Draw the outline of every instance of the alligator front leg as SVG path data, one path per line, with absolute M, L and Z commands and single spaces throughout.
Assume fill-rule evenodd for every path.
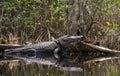
M 54 56 L 57 61 L 56 64 L 60 64 L 61 59 L 60 50 L 61 50 L 59 46 L 58 49 L 57 47 L 54 51 Z

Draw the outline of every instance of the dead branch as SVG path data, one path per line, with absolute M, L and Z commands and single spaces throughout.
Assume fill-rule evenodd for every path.
M 90 43 L 80 42 L 80 43 L 82 46 L 83 47 L 86 49 L 90 49 L 86 51 L 88 51 L 93 52 L 91 51 L 102 52 L 113 54 L 120 54 L 120 51 L 119 50 L 115 50 L 107 48 L 104 47 L 91 44 Z

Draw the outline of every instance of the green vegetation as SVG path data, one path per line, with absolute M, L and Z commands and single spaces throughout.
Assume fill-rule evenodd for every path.
M 32 40 L 32 39 L 35 40 L 40 41 L 38 40 L 44 39 L 42 40 L 47 39 L 48 41 L 48 37 L 52 32 L 53 34 L 58 31 L 56 29 L 60 30 L 58 28 L 63 26 L 65 21 L 67 17 L 66 11 L 70 8 L 70 4 L 66 5 L 66 1 L 56 1 L 42 0 L 28 0 L 30 1 L 24 0 L 7 0 L 9 1 L 4 1 L 0 2 L 0 6 L 1 8 L 0 13 L 1 13 L 0 17 L 1 22 L 0 23 L 1 28 L 0 29 L 1 37 L 4 36 L 8 36 L 11 32 L 13 36 L 16 35 L 18 36 L 16 37 L 20 37 L 21 41 Z
M 8 43 L 15 42 L 21 44 L 25 42 L 26 41 L 37 42 L 45 40 L 52 40 L 53 37 L 57 38 L 56 37 L 67 34 L 77 35 L 81 34 L 85 36 L 86 38 L 90 38 L 95 40 L 99 40 L 102 44 L 103 45 L 107 47 L 116 49 L 120 49 L 120 48 L 116 46 L 119 45 L 120 41 L 119 40 L 119 29 L 120 29 L 119 25 L 120 25 L 119 19 L 120 15 L 120 1 L 118 0 L 71 0 L 1 0 L 0 3 L 0 43 L 2 43 L 2 39 L 5 39 L 4 43 Z

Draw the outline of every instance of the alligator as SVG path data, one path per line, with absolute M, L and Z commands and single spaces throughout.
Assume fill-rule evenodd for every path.
M 56 61 L 56 63 L 60 64 L 60 62 L 61 62 L 63 58 L 62 55 L 66 54 L 64 52 L 64 48 L 65 50 L 66 46 L 72 43 L 77 41 L 78 40 L 82 40 L 83 38 L 83 36 L 82 35 L 78 36 L 74 36 L 66 35 L 64 36 L 63 36 L 53 41 L 44 42 L 42 43 L 35 44 L 27 43 L 29 44 L 25 46 L 20 48 L 10 49 L 6 49 L 5 52 L 5 56 L 10 57 L 16 58 L 23 57 L 30 58 L 28 57 L 35 58 L 47 59 L 47 58 L 49 59 L 50 57 L 54 57 L 54 58 Z

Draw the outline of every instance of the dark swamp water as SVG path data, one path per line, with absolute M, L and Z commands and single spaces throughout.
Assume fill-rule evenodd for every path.
M 37 61 L 38 62 L 33 61 L 33 62 L 31 61 L 30 63 L 22 60 L 11 59 L 10 61 L 10 59 L 2 60 L 0 62 L 0 76 L 120 76 L 120 58 L 118 57 L 103 57 L 103 58 L 88 60 L 90 61 L 86 61 L 82 63 L 81 62 L 79 68 L 81 68 L 81 70 L 79 71 L 70 71 L 63 69 L 61 69 L 57 67 L 49 65 L 43 65 Z

